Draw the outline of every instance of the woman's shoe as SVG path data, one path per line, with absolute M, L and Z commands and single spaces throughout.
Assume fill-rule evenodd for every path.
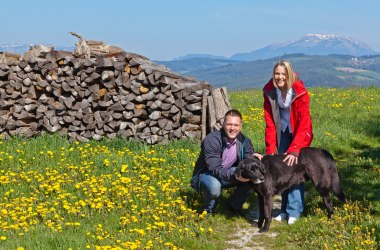
M 287 219 L 287 214 L 285 213 L 280 213 L 279 215 L 274 218 L 274 220 L 279 221 L 279 222 L 283 221 Z
M 289 217 L 288 222 L 289 225 L 291 225 L 295 223 L 298 219 L 299 218 L 293 217 Z

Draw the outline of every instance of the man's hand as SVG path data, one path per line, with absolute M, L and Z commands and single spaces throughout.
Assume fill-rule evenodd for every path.
M 258 158 L 260 161 L 263 157 L 264 156 L 258 153 L 253 153 L 253 156 Z
M 287 155 L 283 161 L 284 162 L 286 162 L 288 166 L 292 166 L 293 164 L 297 164 L 298 162 L 298 157 L 292 154 L 287 154 Z
M 235 179 L 241 182 L 249 182 L 250 180 L 251 179 L 246 179 L 246 178 L 239 176 L 241 177 Z

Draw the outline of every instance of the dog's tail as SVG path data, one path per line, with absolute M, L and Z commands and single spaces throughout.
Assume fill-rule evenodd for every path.
M 335 172 L 332 177 L 332 189 L 333 193 L 337 196 L 337 198 L 343 202 L 347 201 L 346 200 L 345 196 L 341 188 L 338 174 L 335 170 Z
M 337 167 L 336 163 L 331 154 L 329 154 L 330 163 L 331 177 L 331 189 L 334 194 L 337 198 L 343 202 L 345 202 L 346 199 L 341 187 L 340 182 L 339 176 L 337 171 Z

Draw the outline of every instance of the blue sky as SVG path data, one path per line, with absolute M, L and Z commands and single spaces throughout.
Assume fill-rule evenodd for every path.
M 0 44 L 15 43 L 40 43 L 64 46 L 73 46 L 78 40 L 67 32 L 74 31 L 91 40 L 99 40 L 111 45 L 121 46 L 126 51 L 142 54 L 153 60 L 169 60 L 187 54 L 195 53 L 210 54 L 229 57 L 236 53 L 250 52 L 274 43 L 296 39 L 308 34 L 336 34 L 360 40 L 376 51 L 380 51 L 380 14 L 380 0 L 321 0 L 317 1 L 297 0 L 282 1 L 278 0 L 155 0 L 111 0 L 105 1 L 91 0 L 67 0 L 63 1 L 47 0 L 13 0 L 1 2 L 1 29 Z

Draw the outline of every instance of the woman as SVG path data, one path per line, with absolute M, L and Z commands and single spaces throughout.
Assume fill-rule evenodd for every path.
M 298 77 L 293 70 L 290 63 L 286 61 L 280 61 L 274 66 L 272 79 L 263 87 L 264 103 L 264 109 L 266 125 L 265 136 L 266 150 L 266 154 L 283 153 L 287 155 L 284 160 L 290 168 L 293 164 L 297 164 L 298 158 L 297 158 L 301 148 L 310 146 L 313 136 L 309 105 L 310 101 L 308 93 L 302 81 Z M 293 224 L 299 217 L 303 211 L 304 205 L 304 188 L 302 183 L 287 190 L 282 193 L 281 212 L 274 220 L 282 221 L 288 219 L 288 224 Z

